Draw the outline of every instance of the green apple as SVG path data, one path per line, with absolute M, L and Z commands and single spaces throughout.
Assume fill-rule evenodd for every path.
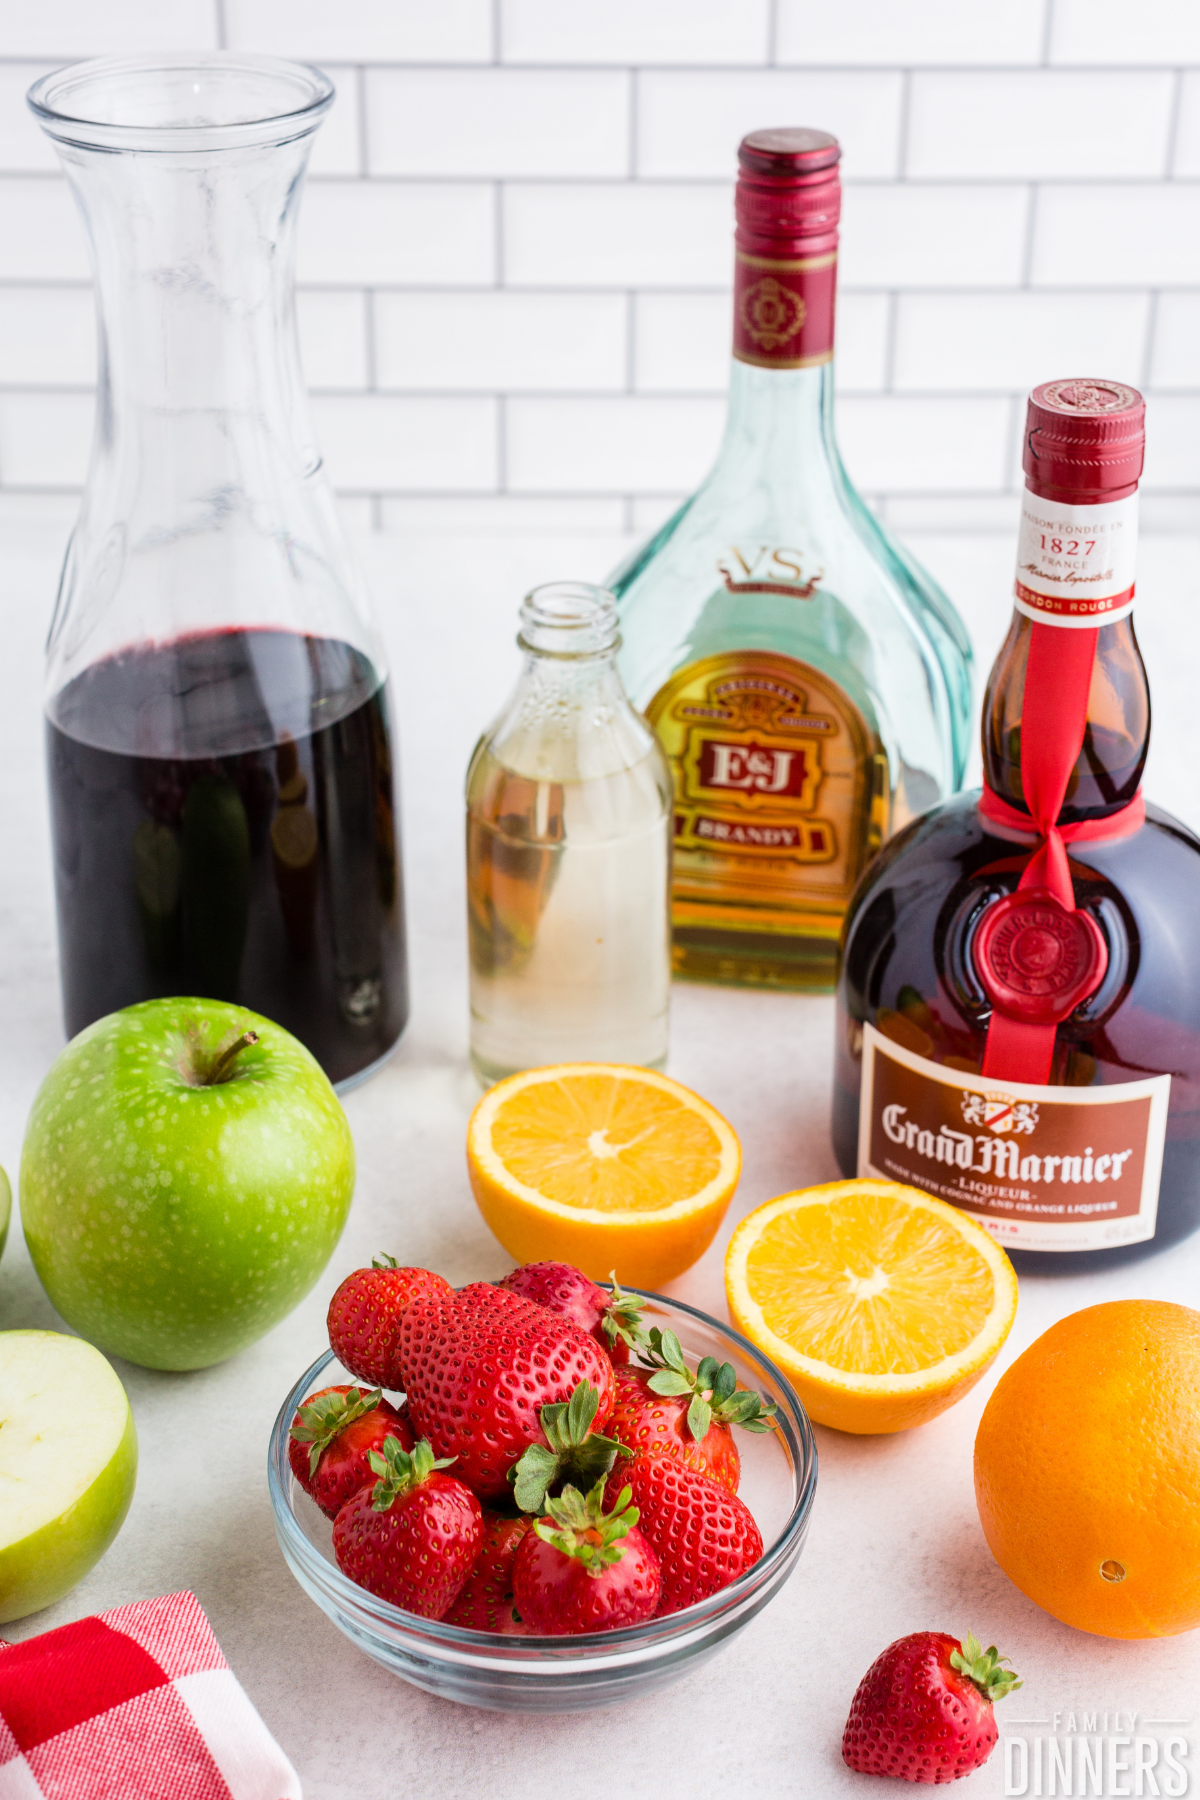
M 21 1218 L 31 1258 L 53 1304 L 74 1329 L 109 1352 L 150 1368 L 178 1370 L 209 1366 L 253 1342 L 288 1313 L 317 1280 L 340 1237 L 354 1187 L 354 1149 L 345 1115 L 328 1079 L 308 1051 L 284 1029 L 238 1006 L 204 999 L 174 998 L 145 1002 L 101 1019 L 74 1038 L 51 1068 L 35 1100 L 26 1132 L 20 1175 Z
M 0 1257 L 3 1254 L 10 1222 L 12 1197 L 10 1184 L 4 1170 L 0 1167 Z
M 19 1330 L 0 1333 L 0 1624 L 19 1619 L 56 1602 L 81 1580 L 112 1543 L 128 1511 L 136 1482 L 138 1447 L 132 1412 L 120 1379 L 99 1351 L 80 1339 L 48 1331 Z

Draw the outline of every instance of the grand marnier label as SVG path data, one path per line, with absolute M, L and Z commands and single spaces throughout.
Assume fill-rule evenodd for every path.
M 864 1031 L 857 1174 L 911 1184 L 966 1210 L 1006 1246 L 1045 1251 L 1091 1250 L 1147 1240 L 1154 1234 L 1171 1078 L 1169 1074 L 1126 1083 L 1080 1088 L 990 1081 L 943 1066 L 903 1048 L 867 1024 Z

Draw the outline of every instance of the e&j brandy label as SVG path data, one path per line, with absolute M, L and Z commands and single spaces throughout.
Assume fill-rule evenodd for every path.
M 873 741 L 860 712 L 834 682 L 811 666 L 780 654 L 746 651 L 716 655 L 682 667 L 657 693 L 645 711 L 671 763 L 675 782 L 675 895 L 786 906 L 790 895 L 844 905 L 866 859 L 883 834 L 871 804 L 880 779 Z
M 1169 1073 L 1131 1082 L 1080 1088 L 997 1081 L 946 1067 L 905 1049 L 868 1024 L 864 1029 L 857 1175 L 896 1181 L 919 1188 L 964 1209 L 1006 1246 L 1043 1251 L 1081 1251 L 1145 1241 L 1154 1235 L 1171 1079 Z

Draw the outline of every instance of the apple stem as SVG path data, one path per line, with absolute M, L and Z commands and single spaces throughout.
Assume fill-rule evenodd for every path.
M 258 1043 L 259 1039 L 258 1033 L 252 1029 L 247 1029 L 235 1040 L 229 1044 L 216 1055 L 208 1073 L 206 1085 L 214 1085 L 229 1079 L 231 1074 L 233 1061 L 243 1049 Z

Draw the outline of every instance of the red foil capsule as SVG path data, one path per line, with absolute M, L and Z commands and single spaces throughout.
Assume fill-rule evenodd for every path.
M 832 358 L 840 188 L 837 164 L 841 153 L 836 138 L 822 131 L 799 128 L 762 130 L 750 134 L 741 142 L 735 204 L 737 219 L 733 354 L 737 359 L 765 367 L 794 368 L 820 364 Z
M 1145 401 L 1137 390 L 1120 382 L 1072 377 L 1044 383 L 1033 389 L 1028 405 L 1022 464 L 1030 490 L 1043 499 L 1078 504 L 1107 503 L 1134 493 L 1143 468 L 1145 433 Z

